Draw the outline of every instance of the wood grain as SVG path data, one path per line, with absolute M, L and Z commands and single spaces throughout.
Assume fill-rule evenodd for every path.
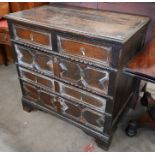
M 82 57 L 88 59 L 90 59 L 96 62 L 97 61 L 99 61 L 101 63 L 107 63 L 105 64 L 109 65 L 109 61 L 107 61 L 111 59 L 111 57 L 112 47 L 108 47 L 104 46 L 101 47 L 89 44 L 86 43 L 73 40 L 66 39 L 62 38 L 60 38 L 61 45 L 60 49 L 65 53 L 67 54 L 71 54 L 73 56 Z
M 134 57 L 132 58 L 127 67 L 127 71 L 132 72 L 130 73 L 141 75 L 152 78 L 152 80 L 155 76 L 155 32 L 154 35 L 150 43 L 140 52 Z
M 118 42 L 125 42 L 142 27 L 149 21 L 149 18 L 140 16 L 133 16 L 128 14 L 124 14 L 104 11 L 98 11 L 98 10 L 82 8 L 83 9 L 68 7 L 61 7 L 49 5 L 48 6 L 44 6 L 28 10 L 24 10 L 24 11 L 11 14 L 5 16 L 6 18 L 21 22 L 22 21 L 31 24 L 42 26 L 49 28 L 59 29 L 59 30 L 77 33 L 82 35 L 84 34 L 89 36 L 94 37 L 105 39 L 114 40 Z

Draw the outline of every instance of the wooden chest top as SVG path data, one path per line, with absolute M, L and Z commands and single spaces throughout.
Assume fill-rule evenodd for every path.
M 118 13 L 106 11 L 102 11 L 91 9 L 72 7 L 62 6 L 64 7 L 49 5 L 48 6 L 44 6 L 23 11 L 6 15 L 6 18 L 14 20 L 41 26 L 48 28 L 52 28 L 56 30 L 58 30 L 70 32 L 91 37 L 99 38 L 104 39 L 111 40 L 122 43 L 126 42 L 129 38 L 130 38 L 140 29 L 149 22 L 149 18 L 148 17 L 133 15 Z

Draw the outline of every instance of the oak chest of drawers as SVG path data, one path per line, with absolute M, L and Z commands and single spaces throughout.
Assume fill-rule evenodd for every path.
M 147 17 L 102 11 L 98 11 L 90 9 L 85 9 L 72 7 L 49 5 L 7 15 L 12 41 L 12 45 L 15 52 L 17 69 L 23 95 L 22 100 L 23 108 L 28 111 L 35 109 L 41 109 L 67 121 L 79 127 L 89 134 L 93 136 L 105 147 L 109 146 L 114 130 L 121 115 L 129 104 L 136 100 L 136 89 L 139 84 L 133 77 L 129 77 L 123 74 L 122 69 L 125 63 L 143 46 L 144 42 L 146 29 L 149 21 Z

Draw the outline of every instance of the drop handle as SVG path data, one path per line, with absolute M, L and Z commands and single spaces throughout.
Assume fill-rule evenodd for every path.
M 49 70 L 50 68 L 50 71 L 53 71 L 53 61 L 52 60 L 48 60 L 50 61 L 46 61 L 48 62 L 46 63 L 48 67 Z
M 81 47 L 80 49 L 80 53 L 84 56 L 85 56 L 85 48 Z
M 46 64 L 50 66 L 51 65 L 53 65 L 53 61 L 51 60 L 49 60 L 49 62 L 48 60 Z
M 104 77 L 100 79 L 99 80 L 100 83 L 103 84 L 107 81 L 109 80 L 109 76 L 107 72 L 106 73 L 105 77 Z
M 34 34 L 30 33 L 30 37 L 31 41 L 34 41 L 33 35 Z
M 88 84 L 82 76 L 81 77 L 81 82 L 85 88 L 86 86 L 87 88 Z
M 61 109 L 64 113 L 68 108 L 68 107 L 64 102 L 64 100 L 59 98 L 60 99 L 58 99 L 62 107 L 61 108 Z
M 59 63 L 59 65 L 63 71 L 68 71 L 67 67 L 62 63 Z

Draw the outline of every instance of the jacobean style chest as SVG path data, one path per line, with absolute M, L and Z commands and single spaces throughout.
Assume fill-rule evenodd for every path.
M 149 22 L 149 18 L 141 16 L 124 14 L 104 11 L 99 11 L 91 9 L 53 5 L 49 5 L 7 15 L 8 22 L 11 35 L 12 46 L 15 52 L 17 69 L 22 92 L 22 102 L 24 110 L 29 111 L 35 109 L 39 109 L 48 112 L 73 124 L 79 127 L 89 134 L 95 137 L 98 143 L 105 147 L 109 146 L 113 133 L 117 125 L 119 119 L 129 104 L 137 100 L 137 89 L 140 83 L 135 79 L 123 74 L 122 69 L 129 59 L 143 47 L 147 26 Z

